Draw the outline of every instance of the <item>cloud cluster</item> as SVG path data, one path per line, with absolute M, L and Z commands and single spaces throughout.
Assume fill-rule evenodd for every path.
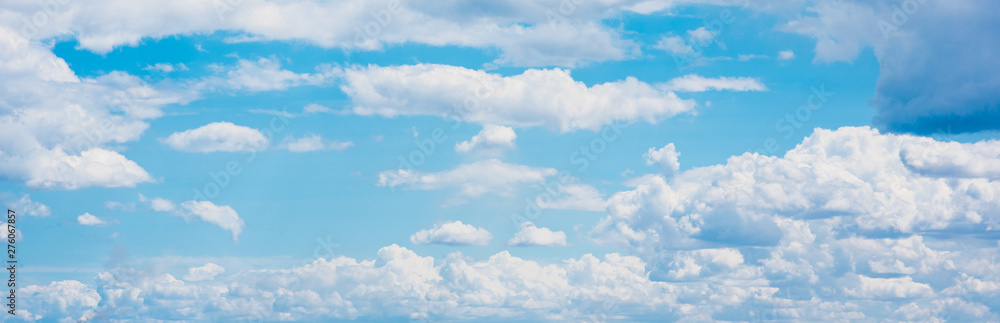
M 967 151 L 971 159 L 959 162 L 987 169 L 993 161 L 987 152 L 1000 143 L 958 144 L 937 142 L 930 138 L 882 134 L 867 127 L 818 130 L 782 157 L 747 154 L 731 157 L 726 164 L 695 168 L 676 174 L 670 179 L 654 174 L 631 179 L 632 189 L 614 194 L 607 202 L 608 215 L 591 230 L 591 240 L 620 247 L 635 257 L 609 253 L 601 259 L 588 254 L 549 265 L 519 258 L 505 251 L 478 261 L 457 253 L 436 260 L 395 245 L 382 248 L 372 261 L 341 257 L 316 260 L 301 266 L 277 270 L 224 271 L 223 265 L 196 267 L 177 274 L 122 266 L 101 274 L 93 286 L 71 281 L 53 287 L 27 286 L 35 296 L 24 308 L 45 318 L 104 320 L 137 316 L 173 320 L 268 320 L 393 319 L 470 320 L 501 317 L 508 320 L 617 320 L 750 321 L 769 320 L 988 321 L 1000 319 L 994 310 L 1000 291 L 1000 246 L 995 241 L 1000 211 L 1000 183 L 973 173 L 950 173 L 950 166 L 936 162 L 937 151 L 900 153 L 912 146 Z M 414 243 L 483 244 L 488 231 L 458 221 L 440 224 L 411 236 Z M 562 245 L 566 240 L 562 234 L 526 222 L 509 243 L 513 245 Z M 926 176 L 905 163 L 919 165 Z
M 1000 282 L 1000 269 L 995 256 L 984 265 L 981 257 L 999 251 L 995 241 L 1000 223 L 1000 184 L 991 177 L 998 141 L 969 144 L 937 142 L 930 138 L 901 135 L 886 135 L 866 127 L 833 130 L 818 129 L 781 158 L 748 153 L 730 158 L 726 164 L 696 168 L 667 177 L 647 175 L 629 181 L 634 189 L 614 194 L 607 202 L 608 215 L 589 233 L 593 241 L 626 249 L 651 264 L 650 277 L 657 281 L 703 283 L 734 300 L 724 311 L 747 311 L 745 301 L 772 303 L 776 314 L 792 318 L 834 319 L 832 308 L 853 308 L 854 315 L 875 319 L 931 320 L 953 315 L 981 320 L 997 318 L 993 313 L 974 309 L 998 305 L 985 299 L 998 295 L 995 289 L 965 287 L 963 281 L 973 279 L 984 286 Z M 775 289 L 773 294 L 760 295 L 750 287 Z M 919 314 L 896 309 L 909 307 L 928 308 Z M 950 153 L 960 158 L 943 161 Z M 947 237 L 948 242 L 942 243 L 935 237 Z
M 140 183 L 153 181 L 152 177 L 138 165 L 124 156 L 116 145 L 136 140 L 148 126 L 148 121 L 162 115 L 160 108 L 168 104 L 185 103 L 193 98 L 190 92 L 166 87 L 156 88 L 134 76 L 120 72 L 85 78 L 78 77 L 61 58 L 56 57 L 48 48 L 27 39 L 14 30 L 0 26 L 0 97 L 4 98 L 0 105 L 0 127 L 7 130 L 0 136 L 0 175 L 15 181 L 22 181 L 30 187 L 52 189 L 74 189 L 88 187 L 133 187 Z

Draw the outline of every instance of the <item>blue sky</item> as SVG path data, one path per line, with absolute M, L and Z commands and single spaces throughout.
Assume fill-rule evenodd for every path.
M 612 321 L 895 320 L 1000 320 L 1000 268 L 996 230 L 1000 222 L 1000 144 L 997 139 L 997 75 L 996 5 L 985 1 L 612 1 L 597 5 L 573 1 L 323 2 L 244 1 L 165 4 L 113 1 L 92 4 L 22 1 L 0 6 L 3 135 L 0 139 L 0 199 L 19 213 L 19 314 L 4 321 L 141 319 L 194 321 L 463 320 L 539 321 L 584 320 Z M 943 34 L 950 27 L 967 33 Z

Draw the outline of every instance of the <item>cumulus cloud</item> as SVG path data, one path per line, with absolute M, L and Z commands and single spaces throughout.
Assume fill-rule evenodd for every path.
M 18 214 L 45 217 L 51 215 L 51 211 L 48 206 L 32 200 L 28 194 L 24 194 L 20 198 L 16 198 L 14 194 L 8 192 L 0 193 L 0 199 L 6 204 L 9 209 L 14 210 Z
M 148 120 L 162 116 L 161 107 L 169 104 L 189 102 L 194 97 L 189 91 L 158 89 L 136 77 L 122 72 L 115 72 L 83 78 L 77 76 L 63 59 L 56 56 L 45 46 L 29 40 L 13 30 L 0 26 L 0 73 L 0 97 L 4 97 L 0 121 L 0 126 L 7 130 L 0 138 L 0 175 L 35 188 L 56 189 L 75 189 L 87 187 L 133 187 L 138 184 L 152 181 L 150 175 L 138 165 L 111 147 L 136 140 L 148 126 Z
M 290 152 L 307 152 L 327 150 L 343 150 L 353 146 L 353 142 L 349 141 L 333 141 L 327 140 L 316 134 L 313 134 L 298 138 L 287 137 L 282 146 Z
M 494 125 L 484 125 L 480 132 L 469 140 L 458 143 L 455 147 L 455 151 L 464 153 L 475 152 L 490 155 L 496 155 L 507 149 L 511 149 L 515 147 L 515 141 L 517 137 L 515 131 L 510 127 Z
M 995 141 L 966 144 L 937 142 L 929 138 L 904 135 L 887 135 L 866 127 L 818 130 L 780 158 L 749 153 L 731 157 L 725 164 L 694 168 L 674 175 L 672 180 L 651 174 L 628 182 L 634 189 L 616 193 L 607 201 L 608 216 L 592 229 L 590 238 L 601 244 L 621 247 L 650 263 L 649 275 L 652 280 L 671 282 L 696 282 L 712 289 L 728 286 L 757 286 L 764 289 L 731 288 L 722 293 L 735 299 L 713 315 L 751 321 L 762 308 L 782 317 L 831 319 L 834 308 L 859 307 L 851 311 L 856 318 L 883 319 L 897 318 L 895 308 L 917 307 L 929 310 L 910 313 L 913 320 L 928 320 L 952 315 L 977 320 L 997 317 L 987 311 L 965 311 L 985 304 L 974 301 L 947 309 L 929 304 L 959 301 L 952 290 L 963 288 L 963 293 L 976 293 L 973 299 L 990 294 L 985 287 L 981 293 L 959 285 L 968 277 L 994 282 L 1000 281 L 1000 266 L 994 261 L 976 259 L 997 251 L 997 245 L 982 246 L 972 240 L 997 234 L 1000 186 L 982 166 L 967 172 L 948 171 L 952 165 L 938 165 L 939 152 L 956 153 L 958 165 L 991 165 Z M 935 242 L 935 236 L 950 236 L 947 246 Z M 920 150 L 940 145 L 940 151 L 924 154 Z
M 530 69 L 519 75 L 503 76 L 449 65 L 420 64 L 416 65 L 382 67 L 378 66 L 356 67 L 346 70 L 342 90 L 350 96 L 353 103 L 352 112 L 361 115 L 376 115 L 390 117 L 398 115 L 433 115 L 474 123 L 503 125 L 521 127 L 542 126 L 565 132 L 580 129 L 596 130 L 615 121 L 633 122 L 639 120 L 655 123 L 665 118 L 692 111 L 696 105 L 695 101 L 680 99 L 672 92 L 665 92 L 632 77 L 622 80 L 589 86 L 573 79 L 568 71 L 560 69 L 539 70 Z
M 410 241 L 415 244 L 433 244 L 464 245 L 487 245 L 494 236 L 485 229 L 480 227 L 478 228 L 468 224 L 464 224 L 459 221 L 436 224 L 432 229 L 422 230 L 410 236 Z
M 216 276 L 224 272 L 225 268 L 216 264 L 212 263 L 208 263 L 203 266 L 199 267 L 195 267 L 189 268 L 188 273 L 183 279 L 189 281 L 199 281 L 212 280 Z
M 556 175 L 557 170 L 549 168 L 538 168 L 522 165 L 508 164 L 496 159 L 489 159 L 460 165 L 451 170 L 431 173 L 424 173 L 405 169 L 391 170 L 380 172 L 378 186 L 391 187 L 401 187 L 419 190 L 457 189 L 461 196 L 471 198 L 479 197 L 487 193 L 494 193 L 503 196 L 512 196 L 517 187 L 523 185 L 543 182 L 546 177 Z
M 523 222 L 521 225 L 520 231 L 517 232 L 514 237 L 507 242 L 507 246 L 563 246 L 567 245 L 566 240 L 566 234 L 561 231 L 556 231 L 554 232 L 547 228 L 541 228 L 537 227 L 531 222 Z
M 719 91 L 767 91 L 767 87 L 755 78 L 743 77 L 729 77 L 707 78 L 694 74 L 689 74 L 684 76 L 672 79 L 659 87 L 666 91 L 689 92 L 703 92 L 712 90 Z
M 666 177 L 670 177 L 679 170 L 680 166 L 678 159 L 680 153 L 676 151 L 676 149 L 673 143 L 670 143 L 661 148 L 650 148 L 644 156 L 646 160 L 646 164 L 654 166 Z
M 190 152 L 205 153 L 222 151 L 223 152 L 254 151 L 265 149 L 269 143 L 267 136 L 255 129 L 226 122 L 214 122 L 198 128 L 173 133 L 162 141 L 175 150 Z
M 216 275 L 212 280 L 186 281 L 154 269 L 116 268 L 99 274 L 93 286 L 73 281 L 60 284 L 70 285 L 76 292 L 72 294 L 50 288 L 32 286 L 31 302 L 23 310 L 42 314 L 40 318 L 86 317 L 92 320 L 125 319 L 131 317 L 193 321 L 284 320 L 300 321 L 359 320 L 422 320 L 439 321 L 499 318 L 509 321 L 533 320 L 540 318 L 563 321 L 598 320 L 616 317 L 635 320 L 643 317 L 676 318 L 685 313 L 691 315 L 709 306 L 681 304 L 684 297 L 692 297 L 707 291 L 648 280 L 644 272 L 644 264 L 639 258 L 610 253 L 600 258 L 588 254 L 553 264 L 545 264 L 516 257 L 505 251 L 477 261 L 456 252 L 440 259 L 420 255 L 403 247 L 392 245 L 380 249 L 375 258 L 369 260 L 340 257 L 310 261 L 302 265 L 284 269 L 243 271 Z
M 245 223 L 239 216 L 237 212 L 230 206 L 219 206 L 210 201 L 187 201 L 176 204 L 174 202 L 160 198 L 149 199 L 140 194 L 139 196 L 141 201 L 148 204 L 154 211 L 161 212 L 168 212 L 173 215 L 182 217 L 186 220 L 190 221 L 195 219 L 212 224 L 231 232 L 232 236 L 234 242 L 238 241 L 238 237 Z
M 107 220 L 97 217 L 93 215 L 88 212 L 78 216 L 77 218 L 77 222 L 82 225 L 91 226 L 104 226 L 110 224 Z

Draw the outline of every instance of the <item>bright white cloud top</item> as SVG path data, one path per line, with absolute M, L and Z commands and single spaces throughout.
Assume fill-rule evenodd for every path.
M 523 222 L 519 231 L 514 236 L 514 237 L 507 241 L 507 245 L 512 246 L 563 246 L 567 245 L 565 233 L 560 231 L 553 231 L 547 228 L 541 227 L 536 227 L 532 222 Z

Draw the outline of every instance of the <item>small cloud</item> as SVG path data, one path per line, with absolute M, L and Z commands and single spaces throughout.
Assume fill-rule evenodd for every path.
M 327 140 L 318 135 L 313 134 L 300 138 L 294 139 L 290 137 L 286 138 L 282 147 L 291 152 L 307 152 L 327 150 L 344 150 L 353 146 L 353 142 L 349 141 L 333 141 Z
M 749 61 L 755 59 L 765 59 L 769 57 L 767 55 L 747 54 L 741 54 L 739 55 L 738 56 L 738 60 L 741 61 Z
M 264 149 L 268 146 L 269 140 L 264 134 L 255 129 L 226 122 L 214 122 L 198 128 L 174 133 L 162 141 L 172 148 L 179 151 L 203 153 L 218 152 L 255 151 Z
M 77 217 L 77 222 L 82 225 L 93 226 L 105 226 L 109 224 L 109 222 L 103 219 L 97 217 L 89 213 L 85 213 Z
M 456 144 L 455 151 L 464 153 L 475 152 L 488 155 L 498 155 L 505 150 L 515 148 L 514 142 L 517 137 L 515 131 L 510 127 L 495 125 L 485 125 L 480 132 L 469 140 Z
M 694 74 L 690 74 L 675 78 L 659 86 L 664 91 L 688 92 L 723 91 L 767 91 L 767 87 L 756 78 L 744 77 L 728 77 L 708 78 Z
M 459 245 L 487 245 L 492 238 L 492 234 L 485 229 L 480 227 L 478 228 L 468 224 L 464 224 L 460 221 L 454 221 L 441 224 L 436 224 L 432 229 L 422 230 L 410 236 L 411 242 L 415 244 L 436 244 Z
M 673 143 L 670 143 L 659 149 L 650 148 L 645 155 L 647 165 L 655 166 L 660 172 L 662 174 L 667 177 L 672 177 L 680 168 L 678 158 L 681 154 L 677 152 Z
M 112 201 L 105 201 L 105 207 L 110 210 L 117 210 L 130 212 L 136 210 L 136 205 L 132 202 L 127 202 L 127 203 Z
M 537 227 L 531 222 L 522 222 L 520 231 L 516 233 L 514 237 L 507 242 L 507 246 L 565 246 L 567 245 L 565 232 L 559 231 L 553 231 L 547 228 L 541 228 Z
M 790 50 L 785 50 L 787 51 L 780 51 L 778 54 L 777 58 L 780 60 L 790 60 L 795 58 L 795 56 L 794 52 Z
M 159 63 L 152 65 L 148 65 L 142 70 L 155 71 L 165 73 L 169 73 L 175 71 L 187 71 L 188 67 L 181 63 L 174 65 L 167 63 Z

